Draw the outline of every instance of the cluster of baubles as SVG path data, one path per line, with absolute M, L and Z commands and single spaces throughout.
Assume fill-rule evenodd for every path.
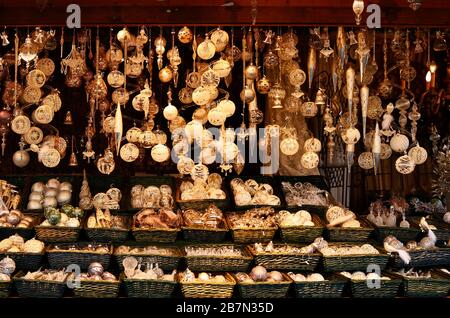
M 46 183 L 39 181 L 34 183 L 31 188 L 31 191 L 28 198 L 29 200 L 27 205 L 27 209 L 32 210 L 37 210 L 49 207 L 53 207 L 62 206 L 65 204 L 70 203 L 72 198 L 72 183 L 65 181 L 61 182 L 55 178 L 51 178 Z
M 44 243 L 38 240 L 34 239 L 35 238 L 25 241 L 20 235 L 16 234 L 0 241 L 0 252 L 3 253 L 7 252 L 8 253 L 34 253 L 39 254 L 43 252 L 45 247 Z

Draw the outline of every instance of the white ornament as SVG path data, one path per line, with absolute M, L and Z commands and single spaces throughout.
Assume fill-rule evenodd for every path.
M 407 155 L 403 155 L 396 160 L 395 165 L 397 171 L 402 174 L 409 174 L 413 172 L 415 168 L 415 164 L 416 165 L 413 159 Z
M 358 163 L 361 168 L 367 170 L 373 169 L 374 167 L 373 153 L 371 152 L 362 152 L 358 158 Z
M 170 158 L 170 152 L 169 148 L 165 145 L 161 144 L 157 144 L 152 148 L 151 153 L 152 158 L 157 162 L 163 162 Z
M 282 153 L 288 156 L 290 156 L 294 155 L 298 152 L 299 148 L 299 146 L 298 141 L 294 138 L 286 138 L 282 140 L 280 144 L 280 149 Z
M 428 155 L 426 149 L 422 147 L 417 144 L 416 146 L 411 148 L 408 153 L 408 157 L 409 155 L 414 161 L 416 165 L 419 165 L 425 163 L 428 157 Z
M 409 146 L 409 139 L 405 135 L 398 133 L 397 133 L 391 138 L 390 143 L 390 145 L 393 151 L 401 153 L 407 150 Z
M 321 150 L 321 143 L 319 139 L 313 137 L 306 140 L 305 139 L 304 145 L 304 149 L 305 151 L 320 152 Z
M 319 161 L 319 156 L 314 152 L 306 152 L 302 155 L 301 160 L 301 164 L 304 168 L 308 169 L 312 169 L 318 167 Z
M 170 120 L 174 120 L 178 115 L 178 111 L 176 107 L 169 103 L 164 109 L 163 112 L 163 116 L 164 114 L 165 119 Z

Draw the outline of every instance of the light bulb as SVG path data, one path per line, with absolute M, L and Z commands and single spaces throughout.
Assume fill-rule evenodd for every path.
M 361 15 L 364 9 L 364 7 L 365 5 L 363 0 L 354 0 L 353 3 L 352 9 L 356 16 L 355 19 L 357 25 L 359 25 L 361 21 Z
M 437 69 L 437 65 L 433 60 L 432 63 L 430 65 L 430 69 L 431 73 L 435 73 Z

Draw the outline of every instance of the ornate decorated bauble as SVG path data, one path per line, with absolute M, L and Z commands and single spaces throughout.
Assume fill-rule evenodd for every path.
M 129 94 L 127 90 L 122 87 L 115 89 L 111 96 L 112 100 L 115 104 L 119 104 L 124 105 L 128 102 L 129 98 Z
M 55 69 L 55 65 L 52 59 L 48 58 L 40 58 L 36 63 L 36 69 L 37 69 L 43 72 L 47 78 L 50 77 L 53 73 Z
M 304 150 L 308 152 L 310 151 L 312 152 L 316 152 L 316 153 L 321 151 L 321 143 L 319 139 L 312 137 L 304 141 Z
M 192 120 L 193 119 L 200 121 L 202 124 L 203 125 L 207 123 L 208 121 L 208 111 L 204 108 L 197 108 L 194 112 L 192 116 Z
M 230 74 L 231 70 L 231 66 L 229 62 L 226 60 L 221 58 L 213 64 L 212 68 L 215 73 L 221 78 L 225 78 L 226 77 Z
M 48 105 L 52 107 L 53 111 L 55 112 L 59 111 L 62 105 L 62 101 L 58 93 L 54 92 L 48 95 L 42 100 L 42 104 Z
M 297 140 L 294 138 L 286 138 L 282 140 L 280 144 L 280 149 L 282 153 L 288 156 L 290 156 L 294 155 L 298 152 L 299 148 L 299 144 Z
M 214 56 L 216 52 L 216 48 L 213 42 L 207 37 L 206 37 L 204 41 L 198 45 L 197 50 L 197 54 L 200 58 L 204 60 L 208 60 L 210 59 Z
M 380 159 L 382 160 L 386 160 L 390 158 L 392 154 L 392 149 L 389 144 L 383 143 L 381 144 L 381 148 Z
M 246 103 L 248 103 L 252 102 L 255 98 L 255 93 L 253 90 L 246 86 L 241 92 L 240 95 L 241 100 Z
M 301 160 L 301 165 L 306 169 L 310 169 L 317 168 L 319 164 L 319 156 L 314 152 L 306 152 L 302 155 Z
M 208 147 L 213 141 L 214 139 L 214 137 L 211 131 L 207 129 L 203 129 L 202 133 L 200 136 L 196 136 L 195 141 L 196 139 L 197 144 L 202 148 Z
M 26 86 L 24 90 L 22 96 L 22 98 L 25 103 L 34 104 L 40 103 L 39 102 L 42 95 L 42 92 L 40 88 L 33 87 L 29 86 Z
M 13 154 L 13 158 L 12 158 L 14 165 L 15 165 L 20 168 L 27 166 L 30 160 L 30 157 L 27 151 L 23 150 L 18 150 Z
M 209 87 L 212 86 L 216 87 L 218 86 L 220 82 L 220 78 L 216 72 L 212 69 L 207 69 L 201 76 L 201 85 L 205 87 Z
M 186 78 L 186 85 L 194 89 L 198 88 L 200 85 L 201 78 L 201 74 L 198 72 L 192 72 L 188 74 Z
M 48 124 L 53 120 L 54 114 L 53 110 L 50 106 L 46 105 L 41 105 L 35 109 L 32 114 L 32 119 L 35 123 L 42 124 Z
M 400 133 L 397 133 L 393 135 L 390 141 L 390 145 L 393 151 L 397 152 L 402 153 L 408 149 L 409 145 L 409 141 L 408 137 Z
M 163 162 L 170 158 L 170 149 L 165 145 L 161 144 L 157 144 L 152 148 L 151 153 L 152 158 L 157 162 Z
M 160 70 L 158 75 L 161 82 L 166 83 L 170 82 L 173 78 L 173 74 L 172 69 L 168 67 L 165 67 Z
M 133 98 L 132 103 L 133 108 L 137 111 L 144 111 L 144 109 L 148 109 L 150 102 L 149 98 L 146 96 L 142 94 L 138 94 Z
M 170 121 L 169 127 L 169 131 L 172 133 L 177 129 L 178 129 L 182 128 L 186 126 L 186 122 L 182 116 L 177 116 L 174 120 Z
M 361 136 L 359 130 L 353 127 L 350 127 L 343 131 L 343 132 L 341 135 L 341 136 L 343 140 L 346 144 L 356 144 L 359 140 Z
M 184 104 L 191 104 L 193 101 L 192 97 L 193 91 L 193 89 L 189 87 L 184 87 L 179 91 L 178 96 L 179 100 Z
M 191 30 L 187 27 L 185 26 L 178 31 L 178 39 L 181 43 L 186 44 L 190 43 L 193 39 L 193 34 Z
M 252 109 L 251 108 L 249 116 L 250 114 L 249 122 L 253 124 L 260 124 L 262 123 L 264 119 L 264 115 L 262 111 L 258 109 Z
M 199 86 L 194 91 L 192 97 L 194 103 L 200 106 L 206 105 L 211 99 L 211 95 L 210 91 L 207 87 Z
M 245 70 L 245 75 L 246 79 L 253 80 L 255 80 L 258 76 L 258 67 L 255 65 L 251 64 L 247 66 Z
M 139 142 L 143 147 L 147 149 L 152 147 L 152 146 L 156 144 L 156 137 L 155 135 L 152 131 L 148 130 L 144 130 L 139 136 Z
M 139 156 L 139 149 L 134 143 L 130 143 L 130 142 L 123 145 L 120 150 L 120 157 L 126 162 L 132 162 L 136 160 Z
M 43 139 L 43 134 L 42 130 L 38 127 L 32 127 L 23 135 L 24 137 L 25 142 L 31 145 L 32 144 L 38 145 Z
M 163 112 L 164 118 L 167 120 L 173 120 L 178 116 L 178 112 L 177 108 L 173 105 L 169 103 L 164 109 Z
M 125 77 L 123 73 L 121 71 L 117 70 L 114 70 L 110 72 L 107 77 L 107 81 L 110 86 L 116 88 L 122 87 L 123 86 L 125 81 Z
M 358 158 L 358 163 L 361 168 L 367 170 L 373 169 L 374 167 L 374 163 L 373 156 L 372 152 L 362 152 Z
M 93 276 L 94 275 L 102 275 L 104 271 L 104 268 L 101 263 L 97 262 L 94 262 L 90 264 L 88 268 L 88 273 Z
M 185 131 L 186 136 L 188 139 L 190 143 L 192 143 L 194 139 L 200 136 L 202 136 L 203 132 L 203 126 L 200 122 L 196 120 L 192 120 L 186 124 Z
M 271 84 L 270 86 L 270 81 L 267 79 L 265 75 L 256 83 L 256 85 L 257 91 L 261 94 L 268 94 L 270 90 Z
M 428 157 L 428 154 L 425 148 L 421 147 L 418 143 L 416 146 L 411 148 L 408 152 L 408 156 L 412 158 L 417 166 L 418 165 L 425 163 Z
M 211 124 L 215 126 L 219 126 L 223 125 L 225 121 L 227 116 L 226 116 L 225 112 L 222 111 L 216 107 L 217 108 L 211 109 L 208 113 L 208 120 Z
M 397 171 L 402 174 L 409 174 L 413 172 L 415 168 L 416 165 L 413 159 L 407 155 L 403 155 L 396 160 L 395 165 Z
M 154 132 L 156 139 L 156 143 L 159 144 L 166 144 L 167 142 L 167 134 L 163 131 L 159 129 L 158 129 L 154 131 Z
M 179 161 L 178 159 L 177 167 L 178 171 L 182 174 L 190 174 L 193 169 L 195 165 L 194 161 L 190 158 L 185 156 L 179 156 Z
M 315 103 L 310 101 L 311 102 L 305 102 L 301 105 L 300 110 L 301 114 L 306 118 L 310 118 L 316 116 L 318 112 L 318 108 L 316 104 Z
M 11 122 L 11 130 L 17 134 L 24 134 L 30 129 L 31 125 L 30 119 L 27 116 L 23 115 L 17 115 Z
M 297 87 L 302 85 L 306 80 L 306 73 L 302 70 L 298 68 L 293 70 L 289 73 L 289 80 L 290 84 Z
M 297 97 L 290 95 L 284 99 L 284 109 L 290 113 L 292 113 L 294 114 L 300 111 L 301 103 L 301 101 Z
M 199 179 L 205 181 L 206 181 L 209 175 L 209 172 L 208 167 L 200 163 L 198 164 L 196 164 L 192 169 L 190 173 L 191 177 L 194 181 Z
M 217 107 L 219 110 L 226 114 L 226 117 L 230 117 L 235 113 L 236 107 L 234 102 L 230 100 L 226 99 L 220 101 Z
M 43 87 L 46 81 L 46 75 L 42 71 L 38 69 L 34 69 L 28 73 L 27 78 L 26 76 L 27 84 L 28 86 L 36 88 L 40 88 Z
M 219 29 L 217 29 L 212 32 L 211 36 L 211 40 L 215 47 L 215 52 L 220 52 L 224 50 L 227 46 L 229 41 L 229 37 L 227 32 L 223 30 Z
M 109 116 L 103 120 L 103 124 L 102 126 L 105 133 L 110 134 L 114 133 L 115 121 L 115 117 L 111 116 Z
M 56 149 L 48 147 L 45 148 L 40 150 L 40 155 L 42 162 L 43 165 L 49 168 L 51 168 L 55 167 L 59 164 L 61 157 L 60 153 Z

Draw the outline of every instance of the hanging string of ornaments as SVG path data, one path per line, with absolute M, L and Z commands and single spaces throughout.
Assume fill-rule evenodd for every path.
M 410 89 L 417 79 L 417 70 L 410 64 L 415 55 L 428 51 L 427 91 L 436 90 L 436 63 L 430 63 L 431 32 L 395 29 L 391 37 L 385 29 L 382 43 L 383 67 L 379 70 L 376 53 L 376 33 L 363 28 L 355 30 L 338 27 L 335 31 L 325 27 L 310 29 L 305 71 L 300 65 L 298 30 L 290 28 L 286 31 L 252 27 L 241 28 L 242 42 L 236 36 L 238 29 L 216 27 L 205 29 L 185 27 L 167 30 L 142 26 L 134 31 L 125 27 L 117 32 L 110 28 L 108 46 L 101 42 L 99 29 L 73 30 L 70 52 L 64 51 L 67 30 L 62 29 L 59 44 L 54 29 L 36 28 L 24 36 L 19 31 L 12 37 L 5 31 L 1 36 L 5 54 L 1 57 L 0 71 L 7 74 L 2 97 L 3 104 L 0 116 L 1 149 L 4 156 L 8 132 L 20 135 L 20 143 L 12 158 L 16 167 L 26 167 L 31 160 L 30 152 L 36 153 L 39 162 L 49 169 L 58 166 L 71 145 L 70 166 L 79 165 L 74 149 L 80 147 L 76 136 L 72 136 L 70 146 L 54 126 L 55 115 L 63 105 L 59 91 L 51 86 L 52 75 L 60 70 L 68 87 L 80 87 L 84 83 L 86 97 L 89 104 L 82 153 L 84 161 L 95 163 L 101 174 L 111 174 L 115 169 L 117 160 L 131 163 L 141 158 L 143 151 L 149 149 L 151 157 L 157 164 L 167 162 L 175 154 L 179 173 L 202 179 L 207 178 L 210 166 L 220 155 L 222 172 L 243 172 L 246 155 L 240 152 L 238 142 L 245 141 L 265 119 L 257 100 L 265 100 L 275 113 L 282 113 L 283 122 L 267 121 L 265 136 L 260 144 L 270 153 L 270 138 L 280 138 L 279 146 L 282 154 L 291 158 L 301 151 L 300 164 L 307 170 L 317 168 L 321 160 L 320 155 L 324 146 L 328 160 L 334 161 L 338 152 L 337 138 L 341 138 L 345 146 L 345 159 L 350 173 L 361 139 L 364 148 L 357 158 L 358 165 L 364 169 L 380 170 L 380 160 L 387 160 L 396 152 L 399 156 L 395 161 L 396 170 L 402 174 L 409 174 L 428 157 L 426 149 L 420 146 L 417 137 L 421 104 Z M 320 136 L 315 136 L 309 131 L 298 131 L 293 124 L 300 118 L 321 120 Z M 99 155 L 94 151 L 93 139 L 100 135 L 107 137 L 107 146 Z M 130 107 L 143 116 L 133 119 L 133 128 L 124 129 Z M 437 32 L 432 47 L 435 52 L 446 48 L 445 39 Z M 242 89 L 237 95 L 231 91 L 239 77 L 236 71 L 238 65 L 242 66 Z M 242 118 L 238 132 L 226 128 L 238 111 Z M 60 45 L 60 61 L 51 60 L 48 53 Z M 317 70 L 328 68 L 329 83 L 324 84 Z M 192 158 L 189 151 L 194 143 L 200 147 L 200 157 Z M 168 132 L 160 128 L 158 113 L 167 122 Z M 214 139 L 209 127 L 219 128 L 220 136 Z M 71 123 L 73 114 L 69 110 L 64 123 Z M 190 50 L 192 58 L 186 59 L 180 52 Z M 167 95 L 167 104 L 161 105 L 161 95 Z M 381 81 L 375 82 L 376 72 L 382 72 Z M 96 67 L 93 72 L 88 66 L 90 59 Z M 192 117 L 188 118 L 188 109 L 193 109 Z M 240 103 L 230 97 L 239 95 Z M 308 137 L 300 144 L 300 135 Z M 180 67 L 188 71 L 180 74 Z M 395 57 L 389 62 L 388 55 Z

